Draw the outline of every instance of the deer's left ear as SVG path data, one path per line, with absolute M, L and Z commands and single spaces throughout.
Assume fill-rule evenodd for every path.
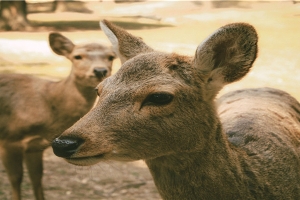
M 119 27 L 114 25 L 108 21 L 104 20 L 100 22 L 101 31 L 105 31 L 104 32 L 112 44 L 113 48 L 113 49 L 120 59 L 123 64 L 126 60 L 127 60 L 139 54 L 153 51 L 153 49 L 144 43 L 142 39 L 138 37 L 136 37 L 132 35 L 123 29 Z
M 257 48 L 258 37 L 256 31 L 251 25 L 243 23 L 233 23 L 220 28 L 203 42 L 203 43 L 199 45 L 196 51 L 194 61 L 194 67 L 207 75 L 206 78 L 206 88 L 210 97 L 214 97 L 223 86 L 229 83 L 239 80 L 247 74 L 256 58 L 258 49 Z

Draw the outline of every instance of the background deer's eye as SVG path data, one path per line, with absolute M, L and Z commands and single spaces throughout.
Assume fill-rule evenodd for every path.
M 74 59 L 78 60 L 82 59 L 82 56 L 78 55 L 76 55 L 75 54 Z
M 166 93 L 153 93 L 155 94 L 150 94 L 145 100 L 142 105 L 144 106 L 145 105 L 150 105 L 159 106 L 169 104 L 173 99 L 173 95 Z
M 110 61 L 112 61 L 116 58 L 113 56 L 109 56 L 108 59 Z

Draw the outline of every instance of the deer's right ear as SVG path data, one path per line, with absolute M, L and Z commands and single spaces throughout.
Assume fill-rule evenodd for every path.
M 68 55 L 72 52 L 75 45 L 72 42 L 72 41 L 67 38 L 59 33 L 54 32 L 49 34 L 49 43 L 51 48 L 56 54 L 61 55 L 68 57 Z
M 112 44 L 113 48 L 113 49 L 120 59 L 123 64 L 126 60 L 127 60 L 139 54 L 153 51 L 153 49 L 144 43 L 142 39 L 134 36 L 129 33 L 123 29 L 119 27 L 114 25 L 106 20 L 104 20 L 100 22 L 100 24 L 101 30 L 104 32 Z

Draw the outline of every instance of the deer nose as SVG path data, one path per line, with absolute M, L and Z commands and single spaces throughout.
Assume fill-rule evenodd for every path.
M 53 151 L 55 155 L 59 157 L 68 158 L 75 153 L 78 148 L 83 142 L 83 140 L 78 138 L 57 138 L 53 140 L 52 145 Z
M 108 71 L 107 69 L 98 67 L 95 67 L 93 71 L 97 78 L 101 78 L 105 77 Z

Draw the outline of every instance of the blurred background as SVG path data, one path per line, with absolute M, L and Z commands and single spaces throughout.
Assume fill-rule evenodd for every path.
M 25 1 L 0 1 L 0 73 L 28 73 L 47 78 L 58 80 L 68 75 L 71 65 L 68 60 L 53 53 L 48 44 L 48 34 L 53 31 L 61 32 L 75 43 L 98 42 L 109 44 L 108 40 L 99 27 L 99 20 L 107 19 L 124 28 L 133 34 L 142 37 L 144 41 L 155 49 L 168 52 L 175 52 L 187 55 L 193 55 L 198 45 L 209 35 L 219 27 L 229 23 L 238 22 L 246 22 L 252 24 L 257 30 L 259 37 L 259 50 L 258 57 L 250 73 L 243 80 L 225 87 L 220 94 L 236 89 L 256 87 L 273 87 L 285 90 L 300 100 L 300 54 L 300 2 L 294 1 L 187 1 L 140 0 L 124 1 L 119 0 L 111 1 L 106 0 L 84 1 L 29 0 Z M 77 168 L 54 156 L 50 150 L 45 152 L 45 164 L 44 185 L 46 199 L 79 199 L 160 199 L 155 188 L 148 170 L 142 161 L 131 163 L 103 163 L 90 168 Z M 0 163 L 0 199 L 9 199 L 9 184 L 3 167 Z M 31 187 L 25 173 L 25 181 L 22 187 L 24 199 L 33 199 Z M 114 64 L 114 73 L 121 66 L 118 60 Z

